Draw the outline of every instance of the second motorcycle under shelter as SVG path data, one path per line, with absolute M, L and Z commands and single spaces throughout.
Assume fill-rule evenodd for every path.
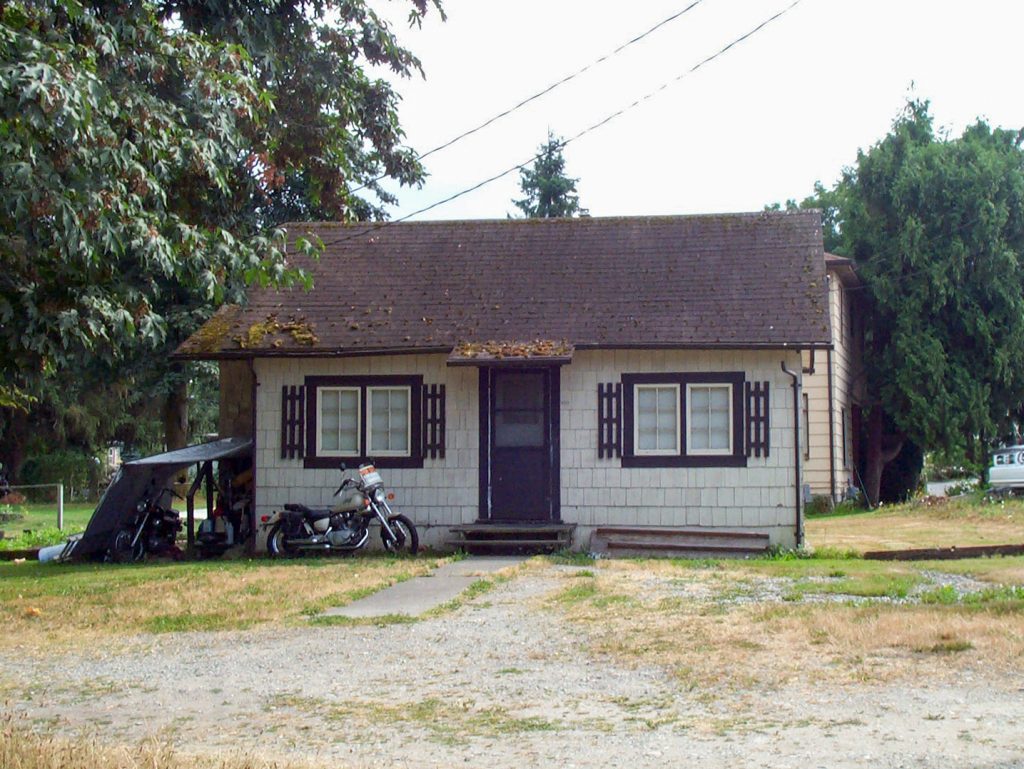
M 177 473 L 195 465 L 194 479 L 184 495 L 186 513 L 187 553 L 195 553 L 197 542 L 195 499 L 197 495 L 204 501 L 208 520 L 222 519 L 217 530 L 210 526 L 211 536 L 203 543 L 206 554 L 216 554 L 235 544 L 246 542 L 254 528 L 252 524 L 252 441 L 238 438 L 225 438 L 124 463 L 100 500 L 81 538 L 70 540 L 58 556 L 59 560 L 80 560 L 103 558 L 116 531 L 131 520 L 139 503 L 154 494 L 168 494 Z

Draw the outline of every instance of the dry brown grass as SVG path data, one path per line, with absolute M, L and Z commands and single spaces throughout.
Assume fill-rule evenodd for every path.
M 806 527 L 808 545 L 817 548 L 824 547 L 864 551 L 937 547 L 1014 544 L 1024 544 L 1024 503 L 1015 498 L 1002 503 L 988 504 L 971 500 L 958 500 L 936 507 L 910 504 L 881 509 L 872 513 L 808 519 Z
M 0 718 L 0 767 L 7 769 L 192 769 L 304 769 L 313 765 L 304 762 L 280 761 L 239 754 L 195 755 L 179 752 L 169 745 L 155 741 L 147 741 L 134 745 L 103 745 L 91 740 L 76 740 L 40 735 L 31 731 L 16 719 L 8 715 Z
M 586 626 L 592 651 L 625 661 L 664 667 L 696 689 L 717 686 L 738 687 L 824 682 L 830 683 L 886 681 L 920 676 L 939 677 L 953 674 L 967 666 L 983 666 L 989 670 L 1018 669 L 1024 660 L 1024 613 L 1001 613 L 975 607 L 886 604 L 803 603 L 778 601 L 738 602 L 727 599 L 745 584 L 753 588 L 764 576 L 739 565 L 707 570 L 684 569 L 669 563 L 607 562 L 592 570 L 595 577 L 567 579 L 563 588 L 548 600 L 565 612 L 569 619 Z
M 0 648 L 18 647 L 26 651 L 41 652 L 55 645 L 71 649 L 91 647 L 97 640 L 147 632 L 243 629 L 266 624 L 298 624 L 310 615 L 430 570 L 438 564 L 438 559 L 396 559 L 372 556 L 347 559 L 312 559 L 288 562 L 254 561 L 146 564 L 134 566 L 93 565 L 72 567 L 31 564 L 0 566 Z

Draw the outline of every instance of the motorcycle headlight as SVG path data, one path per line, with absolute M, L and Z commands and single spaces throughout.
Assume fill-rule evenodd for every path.
M 374 500 L 378 503 L 383 503 L 386 498 L 386 494 L 382 488 L 377 488 L 373 493 Z

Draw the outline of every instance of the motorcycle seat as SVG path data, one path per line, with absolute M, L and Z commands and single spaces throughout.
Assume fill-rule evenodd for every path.
M 294 503 L 286 503 L 283 508 L 287 511 L 301 513 L 309 520 L 317 520 L 331 516 L 331 511 L 327 509 L 314 509 L 302 504 Z

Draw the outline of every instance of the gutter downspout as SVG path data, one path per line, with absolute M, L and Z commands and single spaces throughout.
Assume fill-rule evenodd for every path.
M 827 362 L 828 417 L 829 425 L 829 452 L 830 486 L 831 496 L 833 507 L 836 503 L 836 466 L 834 408 L 834 387 L 832 357 L 832 351 L 830 348 L 827 352 Z
M 251 378 L 250 438 L 252 445 L 252 482 L 250 533 L 247 548 L 248 555 L 254 555 L 256 551 L 257 528 L 256 523 L 257 478 L 256 465 L 258 453 L 256 441 L 257 437 L 257 409 L 258 381 L 254 366 L 254 357 L 250 356 L 247 360 Z
M 800 377 L 798 373 L 787 368 L 785 361 L 781 361 L 781 370 L 792 378 L 794 425 L 794 474 L 795 506 L 794 510 L 795 522 L 796 548 L 802 548 L 804 541 L 803 520 L 801 502 L 802 493 L 801 486 L 800 416 L 799 400 L 800 396 Z

